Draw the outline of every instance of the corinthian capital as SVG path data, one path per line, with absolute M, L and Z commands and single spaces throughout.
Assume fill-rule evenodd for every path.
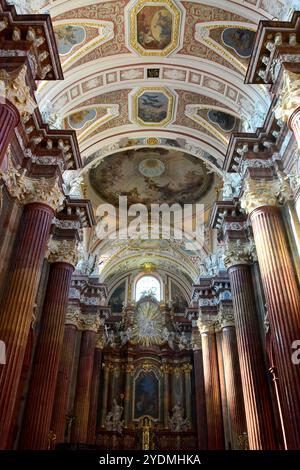
M 292 114 L 300 105 L 300 75 L 287 70 L 285 70 L 283 74 L 283 81 L 280 95 L 276 106 L 274 111 L 276 119 L 281 119 L 284 121 L 288 121 Z
M 60 240 L 51 238 L 48 245 L 49 255 L 49 262 L 53 263 L 58 262 L 62 262 L 67 263 L 75 267 L 77 263 L 78 257 L 78 252 L 76 240 Z
M 91 314 L 82 314 L 80 320 L 80 329 L 86 331 L 92 331 L 98 333 L 101 325 L 101 321 L 99 315 Z
M 232 266 L 243 264 L 248 264 L 252 262 L 251 254 L 253 249 L 251 244 L 247 241 L 243 241 L 238 239 L 234 242 L 229 242 L 227 245 L 224 258 L 224 263 L 227 270 Z
M 0 98 L 6 99 L 12 103 L 19 111 L 21 116 L 26 115 L 31 115 L 37 106 L 37 104 L 30 94 L 30 89 L 26 83 L 27 66 L 24 65 L 16 71 L 10 73 L 3 69 L 0 69 Z
M 24 190 L 22 194 L 20 199 L 24 204 L 35 203 L 39 203 L 44 204 L 50 207 L 55 211 L 63 204 L 64 199 L 64 195 L 56 177 L 51 179 L 45 178 L 33 179 L 25 177 L 23 180 L 24 186 Z
M 215 325 L 216 319 L 206 315 L 200 315 L 198 321 L 197 320 L 197 325 L 201 334 L 208 333 L 214 333 L 215 331 Z
M 277 206 L 277 199 L 280 193 L 281 186 L 279 180 L 255 180 L 251 178 L 247 177 L 244 184 L 244 191 L 241 200 L 241 207 L 249 214 L 255 209 L 262 206 Z
M 235 326 L 234 317 L 233 307 L 231 306 L 226 306 L 226 307 L 221 304 L 219 310 L 218 321 L 220 325 L 221 329 L 228 327 L 230 327 Z
M 69 304 L 67 308 L 67 311 L 65 323 L 67 325 L 72 325 L 76 326 L 77 329 L 79 329 L 80 323 L 80 317 L 81 313 L 80 308 L 77 307 L 73 305 Z

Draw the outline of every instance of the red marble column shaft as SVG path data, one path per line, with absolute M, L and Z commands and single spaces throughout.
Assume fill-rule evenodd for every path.
M 202 350 L 197 348 L 194 352 L 194 366 L 195 394 L 196 416 L 197 429 L 198 443 L 198 450 L 207 450 L 207 427 L 206 408 L 205 393 L 204 376 L 203 363 Z
M 59 443 L 64 442 L 64 436 L 67 410 L 70 387 L 75 351 L 77 331 L 76 325 L 66 324 L 59 366 L 56 385 L 51 424 L 50 429 L 56 434 L 56 442 Z
M 48 445 L 48 436 L 50 427 L 60 355 L 63 339 L 65 318 L 71 280 L 74 267 L 70 264 L 63 262 L 53 262 L 50 267 L 49 277 L 42 315 L 41 324 L 41 328 L 35 353 L 32 374 L 28 394 L 25 413 L 22 425 L 22 432 L 20 442 L 20 449 L 34 449 L 36 450 L 47 449 Z
M 88 437 L 87 439 L 88 443 L 94 444 L 96 435 L 97 420 L 98 408 L 100 399 L 99 395 L 100 379 L 102 360 L 102 352 L 100 348 L 96 348 L 94 354 L 94 359 L 93 372 L 91 386 L 91 392 L 89 413 L 88 430 Z
M 282 411 L 287 445 L 288 449 L 300 449 L 300 374 L 299 365 L 292 363 L 292 343 L 300 339 L 300 293 L 281 219 L 280 208 L 273 206 L 263 206 L 252 211 L 250 215 L 261 273 L 268 309 L 271 331 L 274 337 L 273 345 L 275 359 L 278 371 L 279 383 L 282 399 Z
M 74 409 L 74 414 L 75 418 L 71 434 L 71 441 L 78 443 L 86 443 L 87 441 L 88 424 L 89 416 L 90 398 L 91 386 L 93 370 L 94 352 L 96 340 L 96 333 L 93 331 L 86 330 L 82 332 L 82 334 L 78 370 Z
M 7 365 L 1 370 L 0 381 L 0 448 L 5 449 L 12 419 L 25 352 L 40 275 L 52 219 L 54 214 L 51 208 L 43 204 L 34 203 L 25 206 L 20 223 L 20 227 L 17 239 L 6 290 L 2 299 L 0 310 L 0 336 L 7 346 Z
M 205 393 L 206 407 L 207 423 L 208 445 L 208 450 L 220 450 L 224 449 L 224 438 L 222 416 L 222 410 L 220 389 L 216 340 L 215 334 L 210 332 L 201 333 L 202 341 L 203 363 L 204 373 Z
M 220 390 L 222 413 L 222 417 L 224 436 L 224 448 L 229 450 L 230 438 L 230 432 L 228 416 L 228 412 L 226 390 L 225 377 L 223 360 L 222 341 L 222 334 L 220 330 L 215 332 L 216 339 L 217 353 L 218 364 L 219 378 Z
M 228 271 L 230 277 L 235 315 L 236 333 L 243 390 L 249 447 L 252 450 L 259 450 L 276 449 L 276 441 L 274 433 L 273 418 L 271 403 L 270 392 L 268 385 L 263 351 L 255 302 L 253 282 L 252 281 L 250 265 L 242 264 L 230 267 Z
M 242 387 L 238 354 L 235 330 L 235 326 L 227 326 L 222 329 L 222 340 L 223 358 L 225 382 L 226 386 L 227 405 L 229 414 L 231 441 L 231 445 L 232 449 L 237 450 L 241 449 L 240 442 L 240 437 L 247 431 L 243 398 Z
M 1 168 L 8 146 L 12 139 L 14 130 L 17 126 L 20 120 L 19 112 L 15 106 L 8 101 L 2 103 L 3 99 L 2 100 L 0 96 L 0 168 Z
M 30 328 L 28 338 L 27 344 L 25 352 L 23 364 L 18 389 L 17 397 L 15 403 L 14 410 L 14 414 L 12 420 L 10 435 L 7 442 L 7 446 L 10 450 L 13 447 L 16 437 L 18 431 L 17 426 L 17 422 L 19 414 L 25 387 L 27 381 L 31 363 L 33 350 L 34 336 L 34 332 L 32 328 Z

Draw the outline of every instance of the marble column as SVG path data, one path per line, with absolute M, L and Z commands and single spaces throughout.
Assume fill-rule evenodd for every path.
M 267 377 L 264 354 L 261 339 L 259 322 L 256 308 L 250 264 L 250 257 L 247 252 L 247 246 L 240 246 L 235 246 L 228 250 L 225 262 L 230 278 L 233 301 L 236 331 L 237 342 L 245 409 L 249 446 L 250 450 L 261 450 L 276 449 L 276 441 L 274 431 L 274 427 L 270 393 Z
M 131 410 L 131 387 L 132 379 L 134 368 L 133 360 L 132 358 L 128 358 L 128 363 L 124 365 L 125 376 L 125 380 L 124 413 L 124 419 L 125 427 L 128 426 L 128 425 L 131 420 L 130 412 Z M 105 409 L 104 405 L 103 408 L 103 412 L 107 410 L 107 404 Z M 106 402 L 104 399 L 104 404 L 108 403 L 106 398 Z M 105 398 L 105 394 L 104 393 L 103 398 Z
M 78 369 L 74 408 L 74 414 L 75 418 L 71 433 L 71 442 L 78 443 L 87 443 L 88 426 L 92 377 L 93 373 L 94 354 L 97 337 L 97 333 L 100 325 L 100 320 L 98 315 L 86 314 L 82 316 L 82 332 L 80 352 Z
M 14 131 L 18 124 L 20 120 L 19 112 L 15 106 L 9 101 L 4 102 L 4 101 L 0 96 L 0 168 L 1 168 L 7 149 L 13 137 Z
M 192 416 L 192 403 L 191 398 L 192 400 L 191 379 L 191 374 L 192 368 L 191 364 L 185 364 L 182 368 L 184 375 L 184 382 L 185 398 L 186 418 L 188 418 L 191 422 Z
M 60 240 L 52 239 L 50 245 L 50 255 L 49 260 L 51 264 L 42 314 L 40 331 L 34 358 L 33 366 L 27 400 L 20 441 L 20 448 L 38 450 L 47 449 L 55 391 L 60 356 L 63 340 L 65 319 L 72 274 L 77 261 L 76 240 Z
M 0 377 L 0 388 L 1 392 L 0 399 L 0 449 L 4 449 L 6 446 L 14 408 L 30 326 L 36 296 L 47 242 L 49 235 L 51 223 L 54 213 L 54 208 L 61 197 L 53 187 L 49 194 L 47 190 L 47 183 L 38 180 L 31 184 L 36 191 L 30 194 L 29 199 L 32 203 L 26 205 L 20 221 L 20 225 L 7 283 L 0 307 L 0 336 L 7 346 L 7 362 L 6 367 L 2 369 Z M 43 200 L 48 202 L 40 203 L 39 196 Z
M 65 326 L 64 336 L 60 359 L 57 378 L 54 402 L 50 429 L 56 436 L 56 442 L 60 443 L 64 442 L 64 437 L 66 422 L 66 418 L 70 386 L 74 361 L 78 322 L 80 314 L 80 310 L 70 308 L 67 313 L 67 318 Z
M 197 427 L 198 447 L 199 450 L 207 450 L 207 429 L 206 406 L 205 394 L 204 375 L 204 370 L 203 363 L 202 350 L 201 339 L 194 343 L 194 369 L 195 391 L 196 422 Z
M 103 363 L 103 367 L 104 371 L 103 376 L 103 393 L 102 397 L 101 416 L 101 426 L 105 426 L 105 419 L 108 412 L 108 399 L 109 381 L 111 365 L 108 361 Z M 130 369 L 126 364 L 125 373 L 126 373 L 125 380 L 125 389 L 124 410 L 124 414 L 125 426 L 129 419 L 130 390 L 130 386 L 129 388 L 127 384 L 131 385 L 130 384 Z M 128 389 L 128 395 L 126 394 Z
M 245 182 L 242 203 L 243 207 L 249 215 L 252 226 L 260 270 L 267 303 L 270 326 L 273 337 L 274 356 L 277 367 L 282 400 L 282 410 L 286 441 L 288 449 L 300 449 L 300 378 L 299 365 L 292 362 L 293 344 L 300 339 L 300 294 L 299 287 L 279 208 L 276 204 L 278 192 L 283 192 L 287 189 L 282 186 L 282 182 L 277 180 L 271 181 L 264 181 L 247 178 Z
M 161 369 L 163 373 L 163 389 L 164 391 L 163 406 L 164 426 L 167 428 L 169 426 L 169 422 L 170 414 L 169 416 L 170 402 L 169 379 L 170 369 L 169 365 L 165 363 L 166 364 L 163 364 Z
M 222 415 L 222 409 L 220 389 L 217 352 L 216 340 L 213 323 L 209 320 L 206 320 L 201 316 L 198 321 L 199 330 L 201 334 L 203 359 L 204 378 L 206 406 L 208 445 L 208 450 L 220 450 L 224 449 L 224 437 Z
M 231 448 L 234 450 L 241 450 L 241 440 L 247 431 L 243 398 L 241 377 L 238 354 L 234 320 L 233 311 L 232 307 L 224 307 L 221 305 L 218 318 L 222 336 L 222 346 L 224 370 L 225 384 L 226 388 L 227 406 L 229 418 L 229 423 L 231 442 Z
M 227 397 L 226 392 L 225 376 L 223 360 L 222 341 L 222 336 L 218 322 L 215 325 L 215 333 L 217 350 L 217 354 L 219 377 L 220 391 L 222 411 L 222 416 L 224 435 L 224 445 L 226 450 L 230 449 L 230 444 L 231 440 L 228 415 Z
M 99 401 L 100 378 L 102 362 L 102 355 L 103 341 L 101 337 L 97 343 L 95 348 L 94 357 L 93 372 L 91 384 L 91 391 L 89 412 L 88 429 L 88 435 L 87 439 L 88 443 L 93 444 L 95 443 L 96 436 L 97 420 Z

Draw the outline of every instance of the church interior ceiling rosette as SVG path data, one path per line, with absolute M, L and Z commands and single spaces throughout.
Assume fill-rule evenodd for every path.
M 197 202 L 204 203 L 206 220 L 218 189 L 221 185 L 222 167 L 231 132 L 253 131 L 263 123 L 270 101 L 266 87 L 244 85 L 244 79 L 252 49 L 258 22 L 263 19 L 287 19 L 290 11 L 281 0 L 252 0 L 236 1 L 124 0 L 109 1 L 74 0 L 70 1 L 52 0 L 42 6 L 51 14 L 65 80 L 53 82 L 39 81 L 37 97 L 44 116 L 50 125 L 76 130 L 84 167 L 78 172 L 68 172 L 66 183 L 68 189 L 91 199 L 95 211 L 99 203 L 113 201 L 118 195 L 126 193 L 133 202 L 170 201 L 177 189 L 171 184 L 186 165 L 197 174 L 190 187 L 190 194 L 194 194 L 197 186 Z M 124 270 L 136 269 L 149 260 L 164 269 L 175 273 L 184 272 L 191 281 L 196 280 L 201 257 L 210 251 L 213 241 L 207 233 L 203 246 L 196 252 L 189 252 L 182 243 L 161 243 L 144 240 L 127 243 L 121 240 L 110 243 L 98 240 L 96 233 L 90 230 L 85 233 L 85 249 L 91 249 L 95 255 L 103 277 L 112 278 Z M 179 181 L 182 200 L 189 199 L 183 179 Z M 129 172 L 136 181 L 134 186 L 130 179 Z

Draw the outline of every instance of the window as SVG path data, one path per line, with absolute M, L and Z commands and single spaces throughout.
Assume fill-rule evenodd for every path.
M 161 299 L 161 294 L 160 283 L 158 279 L 153 276 L 143 276 L 137 281 L 136 286 L 135 299 L 136 301 L 140 300 L 140 298 L 144 296 L 149 295 L 153 296 L 156 300 L 160 301 Z

